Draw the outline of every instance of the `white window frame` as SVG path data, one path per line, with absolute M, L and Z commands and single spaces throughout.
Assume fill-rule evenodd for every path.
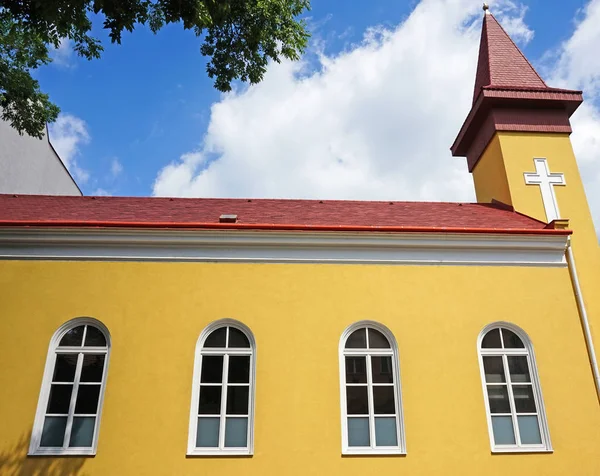
M 36 411 L 28 455 L 33 456 L 67 456 L 71 455 L 88 456 L 94 456 L 97 451 L 104 396 L 108 374 L 111 346 L 111 339 L 110 334 L 106 326 L 96 319 L 87 317 L 79 317 L 71 320 L 63 324 L 52 336 L 48 350 L 41 388 Z M 90 448 L 72 448 L 40 447 L 42 433 L 55 365 L 59 343 L 67 331 L 82 325 L 89 325 L 97 328 L 103 333 L 107 343 L 106 347 L 62 347 L 60 353 L 87 353 L 94 354 L 105 353 L 104 371 L 101 384 L 96 420 L 92 444 Z M 70 432 L 74 412 L 70 411 L 68 418 L 67 428 L 65 432 L 65 442 Z M 74 404 L 78 383 L 76 379 L 72 396 L 71 410 Z
M 341 419 L 342 439 L 342 455 L 406 455 L 406 446 L 401 387 L 399 364 L 399 353 L 397 343 L 393 333 L 385 326 L 375 321 L 365 320 L 351 325 L 342 332 L 339 344 L 339 364 L 340 386 Z M 369 411 L 370 447 L 349 447 L 348 441 L 346 384 L 345 356 L 367 356 L 367 374 L 371 373 L 369 356 L 391 356 L 393 370 L 395 403 L 396 407 L 396 424 L 398 446 L 392 447 L 375 447 L 375 439 L 374 414 L 371 390 L 368 391 L 369 405 Z M 388 339 L 391 349 L 345 349 L 345 345 L 348 338 L 353 332 L 362 328 L 372 328 L 382 333 Z M 368 388 L 370 389 L 372 384 L 368 376 Z
M 254 425 L 256 370 L 256 342 L 252 331 L 244 324 L 236 320 L 227 318 L 212 322 L 202 331 L 196 343 L 193 375 L 187 452 L 187 456 L 246 456 L 253 455 L 254 449 Z M 201 380 L 202 360 L 202 355 L 250 355 L 250 373 L 247 448 L 208 448 L 196 447 L 196 442 L 198 419 L 198 409 Z M 221 327 L 232 327 L 244 333 L 250 344 L 250 350 L 240 350 L 217 348 L 211 348 L 203 349 L 204 343 L 210 334 Z M 220 447 L 224 437 L 225 403 L 223 392 L 221 398 L 220 427 L 219 437 Z M 226 371 L 224 364 L 224 376 Z
M 488 426 L 490 445 L 492 453 L 548 453 L 553 451 L 547 421 L 546 414 L 532 342 L 526 333 L 520 327 L 508 322 L 500 321 L 485 326 L 480 333 L 477 342 L 477 348 L 482 386 Z M 528 365 L 533 393 L 536 406 L 542 444 L 521 444 L 520 439 L 520 433 L 517 422 L 515 404 L 512 389 L 512 384 L 508 367 L 507 357 L 512 355 L 527 356 Z M 506 383 L 508 391 L 515 441 L 515 445 L 496 445 L 494 437 L 492 423 L 492 416 L 489 403 L 483 360 L 483 356 L 502 356 Z M 503 328 L 509 330 L 518 336 L 524 344 L 524 348 L 510 349 L 482 349 L 482 342 L 487 333 L 493 330 Z

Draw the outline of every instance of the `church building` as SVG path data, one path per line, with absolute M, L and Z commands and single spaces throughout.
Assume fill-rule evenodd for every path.
M 600 248 L 570 140 L 570 117 L 583 101 L 582 92 L 548 87 L 490 12 L 484 12 L 472 107 L 451 147 L 451 155 L 467 161 L 477 195 L 477 203 L 318 200 L 145 198 L 0 194 L 0 475 L 210 475 L 289 476 L 324 475 L 600 476 L 600 378 L 597 353 L 600 345 Z

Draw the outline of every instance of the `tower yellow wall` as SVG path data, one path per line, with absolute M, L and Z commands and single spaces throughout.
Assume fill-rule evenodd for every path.
M 473 176 L 478 202 L 489 202 L 494 198 L 513 206 L 515 210 L 543 221 L 547 221 L 539 185 L 526 185 L 523 173 L 535 172 L 533 158 L 546 158 L 550 173 L 564 173 L 566 186 L 553 186 L 561 217 L 569 220 L 569 228 L 573 230 L 572 241 L 576 264 L 597 352 L 600 351 L 600 253 L 600 249 L 592 218 L 577 163 L 568 134 L 501 132 L 497 132 L 474 169 Z
M 502 154 L 499 135 L 497 133 L 490 142 L 472 172 L 477 200 L 480 203 L 490 203 L 494 199 L 499 201 L 508 205 L 512 205 L 512 196 L 508 181 L 506 169 Z
M 360 265 L 0 261 L 0 423 L 0 474 L 97 475 L 333 475 L 396 474 L 413 475 L 563 475 L 594 476 L 600 474 L 600 413 L 567 269 L 499 266 L 404 266 Z M 102 321 L 112 333 L 112 346 L 97 455 L 89 458 L 26 457 L 49 341 L 59 325 L 76 316 L 92 316 Z M 186 449 L 195 343 L 206 324 L 225 317 L 234 318 L 251 327 L 257 342 L 255 453 L 252 457 L 186 457 Z M 398 341 L 408 455 L 342 457 L 338 350 L 339 338 L 346 326 L 363 319 L 375 320 L 389 327 Z M 491 455 L 476 345 L 478 334 L 487 323 L 506 320 L 526 330 L 534 345 L 554 453 Z
M 478 202 L 490 202 L 492 198 L 514 206 L 517 211 L 546 222 L 544 209 L 539 186 L 525 184 L 524 173 L 535 172 L 533 158 L 546 158 L 550 172 L 564 173 L 567 186 L 555 186 L 554 188 L 562 218 L 568 218 L 572 229 L 577 231 L 574 241 L 589 240 L 597 246 L 595 231 L 577 164 L 568 134 L 497 132 L 475 167 L 473 174 Z

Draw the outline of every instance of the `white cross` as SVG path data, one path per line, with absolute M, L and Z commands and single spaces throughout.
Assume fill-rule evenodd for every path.
M 566 185 L 563 173 L 550 173 L 548 167 L 546 158 L 534 158 L 534 162 L 536 173 L 525 173 L 524 176 L 526 184 L 540 185 L 542 199 L 548 223 L 553 220 L 558 219 L 560 215 L 553 185 Z

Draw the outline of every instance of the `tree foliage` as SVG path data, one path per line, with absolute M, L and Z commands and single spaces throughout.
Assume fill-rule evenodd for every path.
M 54 122 L 60 110 L 40 89 L 39 83 L 31 75 L 31 71 L 51 61 L 50 52 L 66 39 L 72 40 L 76 53 L 87 59 L 99 58 L 103 50 L 100 40 L 91 36 L 92 19 L 103 19 L 103 26 L 108 32 L 111 42 L 120 44 L 124 31 L 133 31 L 138 25 L 147 25 L 154 33 L 169 23 L 181 23 L 183 28 L 193 30 L 202 40 L 201 53 L 208 57 L 207 72 L 219 91 L 229 91 L 234 80 L 254 83 L 261 82 L 269 60 L 279 62 L 283 58 L 297 60 L 307 44 L 308 34 L 305 23 L 297 17 L 310 7 L 309 0 L 0 0 L 0 107 L 3 119 L 8 120 L 19 132 L 38 137 L 42 136 L 46 122 Z

